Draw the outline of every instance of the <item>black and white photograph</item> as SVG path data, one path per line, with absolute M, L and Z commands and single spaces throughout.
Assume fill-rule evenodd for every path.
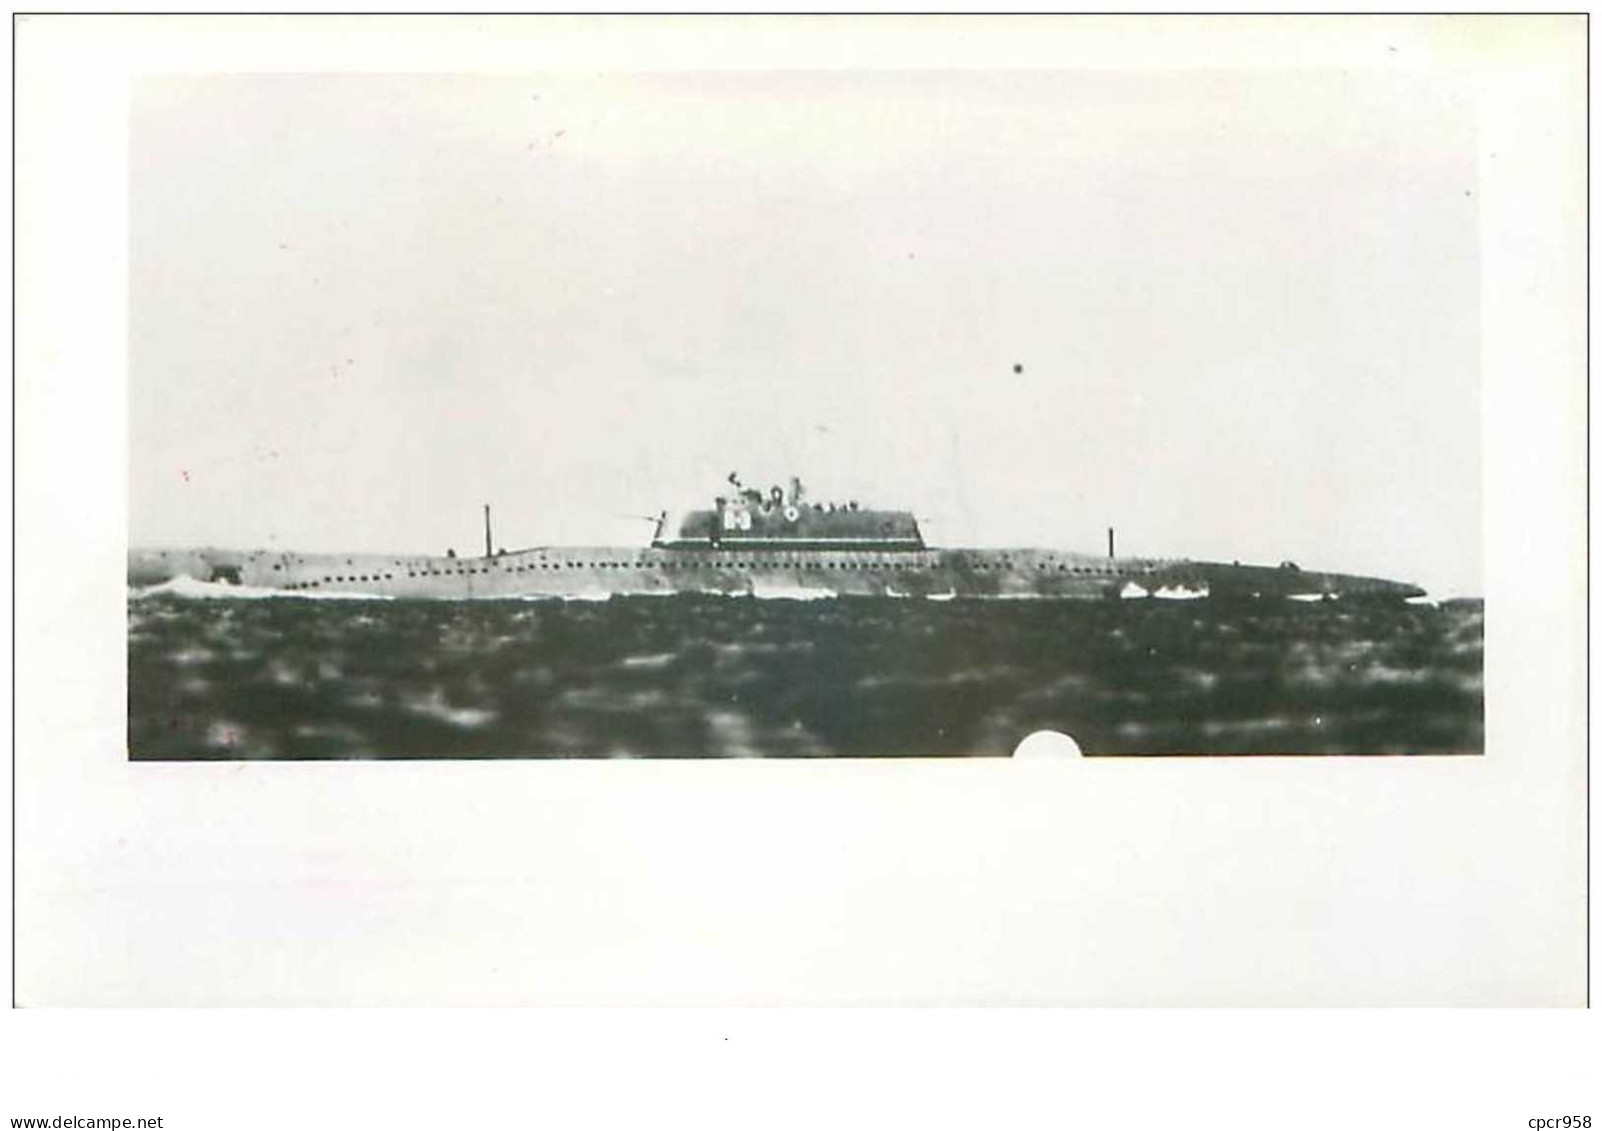
M 489 75 L 157 75 L 133 80 L 129 123 L 128 756 L 135 760 L 1366 754 L 1476 755 L 1483 750 L 1477 134 L 1473 101 L 1449 72 L 855 70 Z
M 767 1007 L 1096 1009 L 1081 1037 L 991 1041 L 981 1021 L 954 1022 L 978 1058 L 1051 1076 L 1094 1056 L 1122 1073 L 1165 1046 L 1195 1079 L 1294 1078 L 1339 1062 L 1280 1031 L 1255 1047 L 1166 1019 L 1197 1009 L 1325 1012 L 1324 1047 L 1459 1078 L 1493 1063 L 1556 1073 L 1507 1027 L 1341 1026 L 1354 1008 L 1578 1006 L 1588 1000 L 1586 20 L 1577 17 L 1329 16 L 33 16 L 16 22 L 14 998 L 24 1008 L 318 1009 L 310 1034 L 250 1016 L 251 1039 L 185 1052 L 155 1025 L 107 1046 L 124 1078 L 175 1065 L 209 1081 L 302 1055 L 321 1072 L 442 1049 L 531 1071 L 578 1046 L 565 1009 L 760 1011 Z M 805 1063 L 714 1018 L 691 1040 L 634 1020 L 620 1026 L 661 1076 L 691 1087 L 708 1064 L 755 1082 Z M 852 1069 L 939 1064 L 936 1009 L 897 1036 L 862 1018 L 816 1040 Z M 552 1010 L 551 1039 L 526 1040 L 520 1012 L 487 1044 L 398 1014 L 432 1007 Z M 1454 1126 L 1520 1127 L 1547 1107 L 1480 1104 Z M 398 1007 L 368 1028 L 342 1028 L 345 1007 Z

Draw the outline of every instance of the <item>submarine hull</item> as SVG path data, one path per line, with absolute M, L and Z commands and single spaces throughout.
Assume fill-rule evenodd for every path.
M 129 554 L 128 584 L 141 588 L 182 578 L 300 594 L 334 593 L 422 599 L 567 598 L 579 599 L 695 593 L 773 597 L 885 596 L 890 597 L 1023 599 L 1187 598 L 1242 599 L 1411 598 L 1425 591 L 1406 582 L 1298 569 L 1163 559 L 1119 558 L 1037 549 L 949 549 L 879 550 L 739 547 L 731 548 L 540 547 L 474 558 L 365 554 L 327 554 L 209 549 L 134 550 Z

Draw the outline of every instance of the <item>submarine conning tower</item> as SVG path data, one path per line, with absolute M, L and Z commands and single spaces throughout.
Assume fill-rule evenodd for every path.
M 745 486 L 735 471 L 728 476 L 729 491 L 716 497 L 712 508 L 691 510 L 677 516 L 663 513 L 651 546 L 661 549 L 784 549 L 914 551 L 926 549 L 915 516 L 909 511 L 864 508 L 855 500 L 832 502 L 810 500 L 800 479 L 792 476 L 787 489 L 777 484 L 765 490 Z

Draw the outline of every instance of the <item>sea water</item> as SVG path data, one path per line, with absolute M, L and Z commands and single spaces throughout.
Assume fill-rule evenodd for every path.
M 1220 754 L 1477 754 L 1483 746 L 1483 606 L 1478 602 L 1399 604 L 1179 601 L 1009 601 L 846 598 L 808 602 L 690 595 L 585 602 L 519 601 L 309 600 L 270 591 L 245 593 L 196 584 L 131 594 L 128 608 L 129 754 L 134 759 L 1005 756 L 1030 732 L 1048 728 L 1071 734 L 1087 755 Z

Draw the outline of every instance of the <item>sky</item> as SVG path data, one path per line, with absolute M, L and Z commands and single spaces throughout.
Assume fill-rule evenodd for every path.
M 1099 550 L 1114 525 L 1121 553 L 1299 564 L 1418 581 L 1440 596 L 1482 592 L 1477 147 L 1472 104 L 1444 77 L 1386 71 L 872 71 L 421 76 L 299 75 L 154 77 L 136 81 L 130 122 L 130 541 L 134 544 L 427 552 L 481 547 L 482 504 L 493 505 L 498 545 L 645 543 L 657 511 L 708 504 L 732 469 L 756 485 L 803 477 L 812 497 L 915 510 L 931 543 Z

